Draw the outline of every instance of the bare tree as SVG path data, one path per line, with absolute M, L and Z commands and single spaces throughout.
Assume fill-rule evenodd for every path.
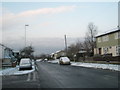
M 86 34 L 84 45 L 85 45 L 86 51 L 90 53 L 90 51 L 93 55 L 94 51 L 95 43 L 95 38 L 94 40 L 96 33 L 97 35 L 97 28 L 94 24 L 94 22 L 93 24 L 92 22 L 88 24 L 88 30 Z
M 20 50 L 20 53 L 21 57 L 29 58 L 33 58 L 33 54 L 34 50 L 32 46 L 27 46 L 29 47 L 26 47 Z
M 74 59 L 74 55 L 76 55 L 82 48 L 83 50 L 83 42 L 79 41 L 78 41 L 74 44 L 70 44 L 72 45 L 68 46 L 67 56 L 72 59 Z

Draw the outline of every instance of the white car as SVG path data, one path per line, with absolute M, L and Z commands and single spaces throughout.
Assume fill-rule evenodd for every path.
M 22 59 L 21 60 L 19 66 L 19 70 L 31 70 L 32 68 L 32 63 L 30 59 L 31 58 L 24 58 Z
M 70 65 L 71 63 L 70 64 L 70 59 L 67 57 L 60 57 L 59 62 L 60 66 L 61 64 L 65 64 Z

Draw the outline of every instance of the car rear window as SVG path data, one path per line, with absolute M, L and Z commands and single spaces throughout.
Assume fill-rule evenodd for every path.
M 20 64 L 29 64 L 30 62 L 30 60 L 28 59 L 22 59 Z

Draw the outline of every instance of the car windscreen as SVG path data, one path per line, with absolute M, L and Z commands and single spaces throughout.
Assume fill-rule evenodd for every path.
M 30 60 L 21 60 L 20 65 L 25 64 L 30 64 Z

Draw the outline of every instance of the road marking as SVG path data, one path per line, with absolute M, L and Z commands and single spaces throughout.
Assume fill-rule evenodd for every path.
M 27 81 L 30 81 L 31 75 L 31 73 L 29 73 L 28 76 Z
M 38 67 L 36 65 L 35 67 L 36 71 L 38 71 Z
M 36 72 L 33 72 L 33 81 L 36 81 Z

